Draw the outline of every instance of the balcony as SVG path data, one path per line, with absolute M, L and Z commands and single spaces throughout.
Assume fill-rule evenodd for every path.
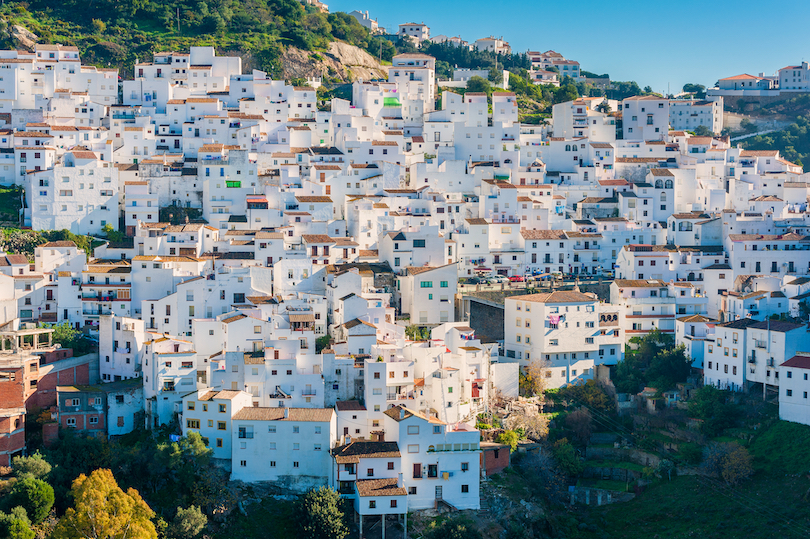
M 759 340 L 755 340 L 754 344 L 756 348 L 761 349 L 767 349 L 767 341 Z
M 83 308 L 82 311 L 82 316 L 92 317 L 96 317 L 102 315 L 111 315 L 113 311 L 109 308 L 99 308 L 101 307 L 93 309 Z

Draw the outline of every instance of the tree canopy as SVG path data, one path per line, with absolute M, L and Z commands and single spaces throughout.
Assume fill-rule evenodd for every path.
M 109 469 L 97 469 L 88 476 L 83 474 L 75 480 L 71 491 L 74 501 L 74 507 L 69 508 L 53 533 L 53 539 L 157 539 L 157 533 L 152 520 L 154 513 L 144 501 L 136 490 L 131 488 L 124 492 L 119 486 Z
M 340 507 L 341 498 L 337 491 L 324 486 L 317 489 L 312 489 L 302 496 L 296 505 L 297 520 L 300 536 L 315 539 L 344 539 L 350 533 L 343 520 L 344 515 Z
M 673 337 L 655 328 L 643 337 L 635 337 L 630 340 L 631 346 L 626 347 L 625 358 L 616 367 L 614 383 L 618 392 L 625 393 L 637 393 L 645 387 L 654 387 L 660 392 L 672 389 L 679 383 L 685 382 L 691 371 L 691 358 L 687 357 L 684 345 L 675 346 Z

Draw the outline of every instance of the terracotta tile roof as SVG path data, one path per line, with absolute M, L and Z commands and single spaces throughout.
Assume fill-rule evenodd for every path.
M 389 479 L 373 479 L 357 480 L 355 484 L 359 497 L 391 496 L 407 496 L 407 490 L 403 487 L 399 487 L 397 478 Z
M 520 231 L 522 237 L 527 240 L 542 239 L 540 240 L 547 239 L 553 240 L 556 239 L 565 239 L 565 232 L 561 230 L 524 230 L 526 229 Z
M 574 291 L 555 291 L 550 293 L 543 293 L 523 295 L 513 296 L 506 299 L 510 300 L 531 302 L 540 303 L 568 303 L 595 302 L 594 298 L 586 294 Z
M 347 401 L 336 401 L 336 409 L 339 411 L 365 411 L 366 407 L 361 403 L 357 400 L 351 400 Z
M 810 353 L 798 352 L 797 354 L 780 365 L 782 367 L 790 367 L 804 369 L 810 369 Z
M 330 203 L 334 201 L 328 196 L 297 196 L 295 197 L 298 202 L 302 202 L 307 203 L 307 202 L 316 203 Z
M 434 417 L 428 417 L 417 411 L 411 410 L 401 405 L 397 405 L 387 410 L 383 413 L 398 422 L 413 416 L 417 417 L 435 424 L 445 424 L 444 422 Z
M 237 420 L 281 421 L 320 422 L 330 422 L 333 416 L 334 410 L 330 408 L 278 408 L 256 407 L 245 407 L 238 411 L 232 419 Z M 285 409 L 288 415 L 285 418 Z
M 648 287 L 655 288 L 664 287 L 667 285 L 662 281 L 657 279 L 643 280 L 617 279 L 613 282 L 619 287 L 637 288 Z
M 401 457 L 397 442 L 371 441 L 354 441 L 346 445 L 337 447 L 332 450 L 333 456 L 338 464 L 349 463 L 358 463 L 360 458 L 397 458 Z

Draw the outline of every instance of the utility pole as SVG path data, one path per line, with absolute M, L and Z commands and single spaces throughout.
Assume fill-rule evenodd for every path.
M 176 8 L 177 25 L 177 29 L 178 35 L 180 32 L 180 22 L 179 11 L 179 7 Z

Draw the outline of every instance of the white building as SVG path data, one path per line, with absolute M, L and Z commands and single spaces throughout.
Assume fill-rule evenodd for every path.
M 808 392 L 810 392 L 810 355 L 801 351 L 783 363 L 779 367 L 780 376 L 779 401 L 779 419 L 810 425 L 810 400 L 808 400 Z

